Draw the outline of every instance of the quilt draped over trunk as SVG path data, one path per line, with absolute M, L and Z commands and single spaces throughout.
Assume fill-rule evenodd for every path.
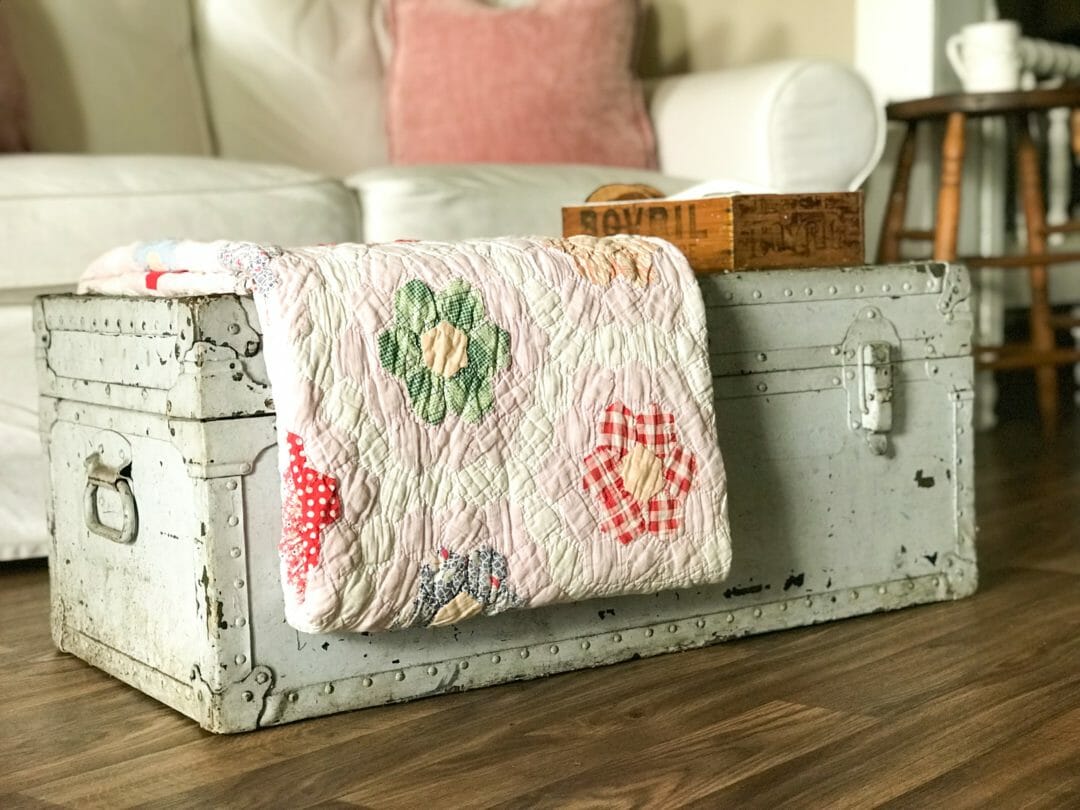
M 455 623 L 483 614 L 619 594 L 642 594 L 723 580 L 730 564 L 725 477 L 716 438 L 704 308 L 693 272 L 676 248 L 656 238 L 620 237 L 514 238 L 446 243 L 343 244 L 291 249 L 247 243 L 154 242 L 119 248 L 96 260 L 84 275 L 79 292 L 175 296 L 230 293 L 255 295 L 277 415 L 282 502 L 281 567 L 287 621 L 302 632 L 367 631 Z

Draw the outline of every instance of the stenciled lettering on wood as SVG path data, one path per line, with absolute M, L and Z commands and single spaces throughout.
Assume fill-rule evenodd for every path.
M 624 205 L 606 208 L 579 208 L 579 220 L 580 232 L 592 236 L 609 236 L 617 234 L 628 234 L 654 236 L 673 241 L 704 239 L 709 237 L 708 230 L 699 226 L 698 207 L 696 203 L 669 203 L 661 205 Z
M 839 260 L 849 256 L 858 261 L 862 256 L 863 238 L 860 200 L 843 195 L 800 195 L 794 207 L 790 198 L 782 205 L 781 198 L 762 196 L 750 196 L 737 200 L 735 212 L 738 254 L 737 263 L 766 261 L 769 265 L 796 257 L 803 259 L 815 257 L 823 261 L 833 257 Z
M 563 208 L 564 235 L 584 234 L 599 237 L 626 234 L 653 236 L 671 241 L 686 255 L 692 267 L 701 272 L 819 266 L 850 266 L 863 262 L 862 200 L 858 192 L 784 195 L 741 195 L 673 201 L 650 200 Z

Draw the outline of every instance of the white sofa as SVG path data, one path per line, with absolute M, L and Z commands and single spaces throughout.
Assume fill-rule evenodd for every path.
M 657 135 L 660 172 L 579 165 L 459 165 L 396 167 L 387 165 L 375 0 L 3 0 L 0 4 L 29 91 L 33 154 L 0 156 L 0 355 L 8 383 L 0 389 L 0 560 L 46 553 L 42 484 L 44 467 L 37 440 L 30 302 L 35 294 L 68 289 L 89 260 L 113 245 L 163 237 L 226 238 L 294 244 L 334 241 L 379 241 L 405 237 L 448 239 L 522 233 L 558 234 L 560 205 L 577 201 L 604 182 L 646 182 L 670 192 L 706 179 L 730 178 L 782 191 L 850 189 L 858 186 L 877 160 L 885 127 L 864 83 L 848 69 L 830 63 L 797 61 L 658 79 L 649 86 L 650 112 Z

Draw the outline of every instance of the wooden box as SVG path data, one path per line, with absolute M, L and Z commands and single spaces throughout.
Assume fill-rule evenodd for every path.
M 805 194 L 747 194 L 680 200 L 643 200 L 581 204 L 563 208 L 563 235 L 604 236 L 623 233 L 661 237 L 678 246 L 698 273 L 809 267 L 856 266 L 864 263 L 863 193 L 859 192 Z

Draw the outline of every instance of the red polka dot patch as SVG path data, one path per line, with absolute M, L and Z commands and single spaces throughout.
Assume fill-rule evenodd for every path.
M 289 464 L 283 479 L 283 521 L 282 538 L 279 549 L 286 568 L 287 581 L 293 588 L 299 602 L 304 602 L 308 573 L 319 564 L 321 552 L 321 532 L 339 518 L 341 511 L 337 480 L 308 466 L 303 439 L 291 432 L 287 436 L 289 457 Z

